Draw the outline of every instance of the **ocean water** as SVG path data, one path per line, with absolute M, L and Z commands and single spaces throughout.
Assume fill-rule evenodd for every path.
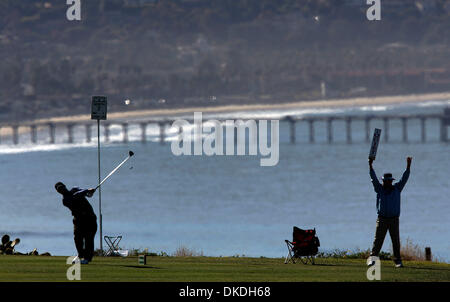
M 349 250 L 370 248 L 373 239 L 376 219 L 375 196 L 368 173 L 367 157 L 370 145 L 366 143 L 363 122 L 353 122 L 353 144 L 345 143 L 345 122 L 335 121 L 333 133 L 335 143 L 327 144 L 325 123 L 318 122 L 315 127 L 316 144 L 309 144 L 308 124 L 297 123 L 297 144 L 289 144 L 289 124 L 280 122 L 280 153 L 278 166 L 260 167 L 260 156 L 173 156 L 170 145 L 177 136 L 170 136 L 164 145 L 157 143 L 159 129 L 148 127 L 148 144 L 140 144 L 140 128 L 129 128 L 129 143 L 121 143 L 120 127 L 112 128 L 111 143 L 102 143 L 102 177 L 126 157 L 128 150 L 133 150 L 136 155 L 102 186 L 103 235 L 122 235 L 121 248 L 147 248 L 151 251 L 173 253 L 178 247 L 183 246 L 208 256 L 230 256 L 235 255 L 281 257 L 288 252 L 283 239 L 292 239 L 292 227 L 315 228 L 321 242 L 321 250 L 344 249 Z M 65 129 L 57 130 L 58 144 L 48 145 L 45 130 L 39 132 L 39 143 L 35 145 L 27 144 L 30 135 L 22 134 L 19 146 L 13 146 L 8 138 L 3 138 L 0 147 L 0 234 L 7 233 L 13 238 L 22 238 L 17 251 L 28 252 L 35 248 L 40 252 L 49 252 L 55 255 L 75 255 L 70 211 L 62 205 L 61 198 L 53 188 L 54 183 L 61 180 L 69 186 L 94 187 L 98 177 L 96 141 L 83 143 L 84 129 L 75 129 L 75 144 L 66 144 Z M 379 177 L 386 172 L 392 172 L 398 179 L 406 166 L 406 156 L 413 156 L 411 176 L 402 194 L 400 225 L 401 238 L 422 246 L 430 246 L 434 256 L 446 261 L 450 261 L 450 180 L 450 144 L 439 142 L 439 121 L 427 120 L 427 143 L 420 143 L 420 122 L 414 119 L 408 122 L 409 143 L 401 142 L 401 121 L 390 122 L 390 142 L 381 141 L 374 167 Z M 415 104 L 298 110 L 259 111 L 216 114 L 215 117 L 238 118 L 278 117 L 285 114 L 312 115 L 423 113 L 441 112 L 450 102 L 435 101 Z M 98 215 L 98 194 L 89 199 Z M 374 120 L 371 124 L 371 133 L 375 127 L 384 129 L 382 121 Z M 383 250 L 390 251 L 390 237 L 386 236 Z M 204 113 L 204 120 L 213 117 Z M 97 232 L 96 249 L 100 239 Z

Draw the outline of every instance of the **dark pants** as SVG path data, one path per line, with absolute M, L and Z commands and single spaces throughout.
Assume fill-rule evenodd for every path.
M 97 229 L 97 225 L 96 220 L 89 219 L 87 220 L 80 219 L 74 222 L 74 239 L 79 259 L 83 258 L 89 261 L 91 261 L 93 257 L 94 253 L 94 240 Z
M 372 248 L 371 256 L 378 256 L 383 244 L 387 231 L 389 230 L 390 235 L 393 247 L 394 258 L 394 262 L 401 261 L 400 248 L 399 222 L 399 217 L 388 218 L 379 216 L 377 220 L 376 227 L 375 237 Z

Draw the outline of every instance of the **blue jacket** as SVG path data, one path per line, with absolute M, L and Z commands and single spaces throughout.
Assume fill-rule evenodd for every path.
M 377 211 L 378 215 L 389 218 L 394 217 L 400 217 L 400 196 L 403 189 L 409 177 L 410 173 L 410 169 L 408 167 L 403 174 L 401 180 L 394 184 L 392 190 L 387 190 L 378 180 L 374 170 L 370 168 L 370 175 L 371 179 L 374 189 L 377 194 L 376 203 Z

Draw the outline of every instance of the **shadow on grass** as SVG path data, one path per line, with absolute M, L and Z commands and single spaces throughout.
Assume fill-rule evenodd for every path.
M 163 269 L 159 267 L 146 266 L 130 265 L 123 265 L 123 267 L 131 268 L 146 269 Z
M 445 271 L 450 271 L 450 268 L 442 268 L 426 267 L 422 267 L 410 266 L 406 265 L 402 268 L 412 269 L 427 270 Z

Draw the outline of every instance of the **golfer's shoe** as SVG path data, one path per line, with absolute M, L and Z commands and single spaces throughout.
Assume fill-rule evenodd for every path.
M 76 258 L 75 256 L 72 262 L 72 264 L 80 263 L 80 259 L 77 255 Z
M 88 261 L 89 260 L 83 259 L 79 262 L 82 264 L 87 264 L 90 262 Z
M 397 261 L 396 260 L 395 265 L 396 268 L 400 268 L 404 267 L 402 261 Z
M 376 264 L 376 263 L 372 256 L 370 256 L 367 260 L 367 266 L 370 267 Z

